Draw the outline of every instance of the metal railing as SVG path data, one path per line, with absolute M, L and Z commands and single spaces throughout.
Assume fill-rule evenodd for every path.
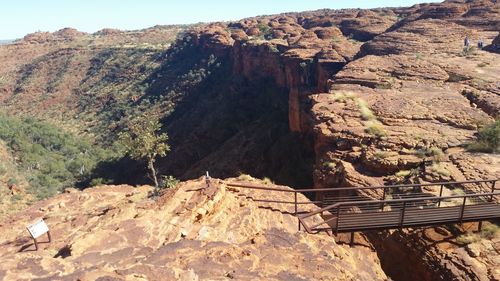
M 453 199 L 461 198 L 464 200 L 463 207 L 467 198 L 472 198 L 479 199 L 488 195 L 491 202 L 495 196 L 499 194 L 494 192 L 496 183 L 500 179 L 490 179 L 488 180 L 463 181 L 449 182 L 443 182 L 420 184 L 406 184 L 382 186 L 356 187 L 322 188 L 303 189 L 295 190 L 284 186 L 272 187 L 247 183 L 231 182 L 223 181 L 227 186 L 276 192 L 294 193 L 294 201 L 273 200 L 253 198 L 254 201 L 270 203 L 294 204 L 294 214 L 298 219 L 298 229 L 301 230 L 301 226 L 304 226 L 308 232 L 314 230 L 305 223 L 305 219 L 314 215 L 327 211 L 334 216 L 335 212 L 331 212 L 332 209 L 337 208 L 337 214 L 341 215 L 339 206 L 349 206 L 352 210 L 355 206 L 359 212 L 366 213 L 372 212 L 374 216 L 388 208 L 392 211 L 399 210 L 402 215 L 404 223 L 405 213 L 409 207 L 420 208 L 440 208 L 443 202 Z M 481 186 L 480 189 L 487 190 L 491 192 L 476 194 L 468 194 L 442 197 L 444 187 L 461 186 L 468 184 L 486 184 L 491 183 L 490 187 Z M 415 190 L 424 187 L 431 187 L 434 186 L 439 186 L 439 196 L 429 193 L 425 193 L 421 191 L 415 192 L 398 192 L 402 189 L 411 188 Z M 314 204 L 324 208 L 311 212 L 304 216 L 299 216 L 300 211 L 298 206 Z M 321 200 L 316 200 L 298 201 L 298 193 L 304 194 L 309 193 L 313 193 L 315 198 L 321 198 Z M 364 191 L 378 191 L 381 195 L 380 199 L 374 199 L 360 193 Z M 338 195 L 345 194 L 341 196 L 323 196 L 334 193 Z M 394 197 L 398 198 L 387 199 L 389 194 Z M 334 221 L 335 216 L 327 220 Z M 340 223 L 340 219 L 336 219 L 337 223 Z M 334 229 L 334 227 L 329 226 L 328 229 Z M 337 225 L 336 230 L 338 234 L 339 229 Z
M 413 198 L 385 200 L 371 200 L 351 202 L 340 202 L 317 210 L 304 215 L 298 216 L 300 222 L 309 233 L 314 233 L 327 229 L 331 229 L 337 234 L 340 232 L 348 232 L 372 229 L 379 229 L 398 228 L 412 226 L 420 226 L 454 222 L 474 221 L 500 217 L 500 204 L 494 200 L 494 196 L 500 196 L 500 192 L 489 193 L 469 194 L 439 197 Z M 308 218 L 325 212 L 329 213 L 331 217 L 319 223 L 310 226 L 304 221 Z M 445 207 L 441 207 L 437 202 L 448 201 L 452 200 L 461 203 Z M 379 209 L 378 203 L 384 203 L 390 206 L 398 206 L 389 210 Z M 466 213 L 467 209 L 476 211 L 470 214 Z M 365 205 L 372 206 L 367 208 L 358 208 Z M 318 228 L 322 225 L 329 225 L 325 228 Z M 411 211 L 411 217 L 408 216 L 408 211 Z M 343 218 L 348 223 L 343 224 Z M 482 200 L 469 200 L 473 198 Z M 408 223 L 408 218 L 413 219 Z M 467 204 L 468 201 L 475 204 Z M 474 209 L 469 206 L 475 206 Z

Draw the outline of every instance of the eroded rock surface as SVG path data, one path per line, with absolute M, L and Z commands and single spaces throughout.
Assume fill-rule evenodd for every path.
M 0 280 L 136 280 L 140 279 L 155 280 L 263 280 L 384 280 L 385 276 L 377 262 L 376 254 L 365 248 L 354 249 L 336 244 L 333 238 L 327 235 L 311 235 L 297 231 L 297 221 L 293 214 L 293 205 L 262 203 L 253 200 L 274 198 L 274 194 L 236 188 L 229 188 L 219 181 L 212 181 L 213 185 L 207 189 L 202 179 L 179 184 L 176 189 L 168 190 L 155 202 L 146 198 L 151 187 L 107 186 L 88 189 L 82 192 L 73 190 L 37 204 L 2 221 L 0 239 Z M 41 250 L 35 251 L 25 227 L 32 219 L 43 217 L 50 227 L 53 241 L 49 243 L 40 243 Z M 285 201 L 293 200 L 293 194 L 279 198 Z M 308 200 L 300 195 L 299 200 Z M 45 241 L 45 236 L 38 240 Z

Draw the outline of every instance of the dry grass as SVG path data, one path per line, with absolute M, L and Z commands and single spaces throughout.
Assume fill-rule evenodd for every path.
M 378 137 L 382 137 L 387 136 L 387 132 L 386 132 L 381 124 L 377 122 L 370 122 L 365 129 L 365 132 Z
M 494 224 L 489 224 L 485 226 L 484 226 L 480 232 L 478 233 L 470 233 L 458 236 L 456 239 L 457 244 L 465 245 L 473 243 L 478 242 L 483 239 L 491 239 L 496 238 L 500 236 L 500 228 L 498 225 Z

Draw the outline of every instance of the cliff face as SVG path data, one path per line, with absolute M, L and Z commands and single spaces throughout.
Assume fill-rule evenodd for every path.
M 323 11 L 248 19 L 227 25 L 218 23 L 203 27 L 190 33 L 191 42 L 204 52 L 217 54 L 229 61 L 231 73 L 253 82 L 265 77 L 288 94 L 288 130 L 313 138 L 315 162 L 313 176 L 315 187 L 374 185 L 405 182 L 423 182 L 498 178 L 500 174 L 500 157 L 496 154 L 468 153 L 464 147 L 474 140 L 479 128 L 494 121 L 500 114 L 500 91 L 498 83 L 500 59 L 491 49 L 462 49 L 465 35 L 469 36 L 474 45 L 480 39 L 491 46 L 498 37 L 499 5 L 489 1 L 453 1 L 440 4 L 422 4 L 410 8 L 384 9 L 368 11 Z M 483 255 L 480 259 L 452 242 L 448 247 L 430 247 L 428 251 L 412 254 L 426 260 L 416 275 L 431 268 L 427 280 L 452 278 L 472 279 L 497 278 L 498 272 L 487 270 L 491 266 L 498 267 L 498 261 Z M 440 240 L 439 235 L 411 244 L 412 236 L 425 237 L 425 230 L 417 230 L 413 233 L 395 234 L 382 242 L 378 239 L 373 240 L 382 255 L 387 255 L 386 266 L 393 266 L 397 256 L 382 249 L 407 243 L 416 249 Z M 400 273 L 389 270 L 396 278 L 404 278 Z M 412 264 L 409 259 L 397 266 Z M 451 257 L 451 263 L 440 257 Z M 205 165 L 209 169 L 214 165 Z
M 248 280 L 385 280 L 386 276 L 381 270 L 375 254 L 366 248 L 351 249 L 347 246 L 336 245 L 332 237 L 320 234 L 312 235 L 297 231 L 297 221 L 293 214 L 293 205 L 261 203 L 253 199 L 272 199 L 268 193 L 227 187 L 218 181 L 213 181 L 212 187 L 206 190 L 204 180 L 196 180 L 183 183 L 163 194 L 156 202 L 146 198 L 151 187 L 107 186 L 88 189 L 82 192 L 73 190 L 37 204 L 0 222 L 2 229 L 0 236 L 0 280 L 127 280 L 136 279 L 159 280 L 202 280 L 225 279 Z M 51 231 L 53 242 L 40 244 L 40 250 L 35 252 L 24 226 L 37 217 L 44 217 Z M 291 193 L 281 199 L 285 201 L 294 200 Z M 300 195 L 299 200 L 308 200 Z
M 275 86 L 288 92 L 288 123 L 290 131 L 313 136 L 316 161 L 315 186 L 320 187 L 359 184 L 380 184 L 391 180 L 398 171 L 424 168 L 428 173 L 422 176 L 424 180 L 479 178 L 495 177 L 499 172 L 491 168 L 474 175 L 463 167 L 468 162 L 498 161 L 497 157 L 465 153 L 461 147 L 472 140 L 480 125 L 492 122 L 499 115 L 500 103 L 498 81 L 498 54 L 475 49 L 465 53 L 462 48 L 465 33 L 475 42 L 481 37 L 488 44 L 497 34 L 496 29 L 499 6 L 487 1 L 454 2 L 439 4 L 423 4 L 408 8 L 371 10 L 323 11 L 247 19 L 227 25 L 217 23 L 202 27 L 188 34 L 191 42 L 203 52 L 214 54 L 230 62 L 232 74 L 253 82 L 267 77 Z M 419 151 L 434 150 L 444 155 L 439 167 L 420 166 L 431 156 Z

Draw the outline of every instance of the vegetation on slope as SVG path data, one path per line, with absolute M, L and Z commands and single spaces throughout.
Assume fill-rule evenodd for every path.
M 39 198 L 45 198 L 51 196 L 67 187 L 75 186 L 78 182 L 88 180 L 95 166 L 102 160 L 115 158 L 118 153 L 98 147 L 80 136 L 76 136 L 63 132 L 53 125 L 30 118 L 19 118 L 11 117 L 4 113 L 0 112 L 0 139 L 4 141 L 11 151 L 15 158 L 19 169 L 26 177 L 29 183 L 29 191 Z

